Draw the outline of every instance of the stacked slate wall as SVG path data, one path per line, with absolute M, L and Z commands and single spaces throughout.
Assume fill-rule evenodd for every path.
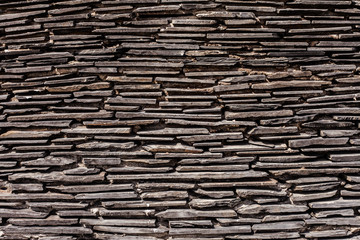
M 68 240 L 73 239 L 173 240 L 278 239 L 360 239 L 360 142 L 358 125 L 360 120 L 360 75 L 360 0 L 56 0 L 1 0 L 0 8 L 0 239 Z

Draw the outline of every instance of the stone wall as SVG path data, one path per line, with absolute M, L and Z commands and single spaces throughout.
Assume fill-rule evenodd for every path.
M 358 126 L 360 119 L 360 78 L 358 74 L 360 55 L 360 0 L 66 0 L 1 0 L 0 5 L 0 131 L 0 239 L 68 240 L 73 239 L 144 240 L 167 239 L 179 240 L 270 239 L 360 239 L 360 142 Z

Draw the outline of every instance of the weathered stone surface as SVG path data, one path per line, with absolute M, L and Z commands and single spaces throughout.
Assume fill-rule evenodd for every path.
M 231 239 L 253 240 L 256 239 L 295 239 L 300 237 L 300 234 L 297 232 L 278 232 L 274 233 L 256 233 L 252 235 L 235 235 L 230 238 Z
M 326 137 L 348 137 L 358 134 L 358 131 L 356 130 L 321 130 L 320 132 L 321 136 Z
M 311 231 L 307 233 L 305 233 L 305 237 L 308 238 L 315 238 L 337 237 L 344 237 L 350 235 L 351 235 L 350 231 L 346 230 L 325 230 L 323 231 Z
M 350 122 L 340 122 L 329 120 L 317 120 L 319 121 L 315 121 L 307 123 L 303 123 L 302 125 L 303 127 L 316 128 L 335 128 L 350 127 L 354 125 L 354 123 Z
M 131 201 L 107 201 L 102 203 L 103 206 L 111 209 L 112 208 L 122 208 L 126 209 L 137 208 L 156 208 L 161 207 L 165 204 L 170 207 L 181 207 L 186 205 L 186 201 L 182 200 L 172 201 L 168 201 L 164 200 L 160 201 L 144 201 L 135 200 Z M 128 210 L 120 211 L 120 210 L 115 213 L 103 213 L 106 214 L 115 214 L 123 216 L 133 215 L 136 216 L 147 216 L 151 215 L 155 212 L 153 211 L 148 211 L 144 213 L 143 211 L 137 210 Z
M 166 219 L 183 219 L 205 217 L 233 217 L 237 216 L 235 211 L 233 210 L 224 210 L 204 211 L 194 210 L 190 209 L 186 210 L 177 210 L 173 209 L 175 210 L 168 210 L 161 212 L 155 215 L 158 217 Z
M 108 191 L 127 190 L 132 190 L 133 188 L 131 184 L 114 184 L 108 185 L 96 184 L 98 185 L 92 184 L 94 185 L 83 185 L 85 186 L 80 185 L 62 186 L 56 187 L 58 186 L 51 186 L 47 187 L 50 189 L 54 189 L 67 193 L 80 193 L 85 192 L 83 193 L 96 192 Z
M 175 240 L 274 239 L 358 239 L 360 180 L 359 96 L 360 84 L 359 50 L 360 4 L 359 0 L 267 0 L 62 0 L 58 1 L 26 0 L 0 2 L 0 239 L 72 240 L 79 239 Z
M 276 82 L 265 83 L 253 84 L 252 87 L 254 89 L 275 89 L 293 87 L 291 88 L 298 87 L 318 87 L 324 85 L 330 85 L 331 83 L 327 81 L 290 81 L 286 82 L 282 81 L 274 81 Z
M 340 167 L 336 168 L 301 168 L 295 169 L 275 170 L 270 170 L 271 173 L 276 175 L 277 176 L 287 175 L 300 176 L 304 176 L 316 174 L 330 174 L 337 175 L 341 173 L 351 174 L 352 173 L 356 173 L 357 170 L 358 172 L 358 168 L 354 167 Z M 314 151 L 317 152 L 317 150 Z
M 210 132 L 205 128 L 190 128 L 192 129 L 184 128 L 167 128 L 160 130 L 146 131 L 142 131 L 136 132 L 140 135 L 181 135 L 200 134 L 207 134 Z
M 45 219 L 30 219 L 14 218 L 10 218 L 8 219 L 8 223 L 15 225 L 22 226 L 41 226 L 62 225 L 75 225 L 78 223 L 78 219 L 74 218 L 64 219 L 66 218 L 61 218 L 55 215 L 56 216 L 50 216 Z
M 72 129 L 66 129 L 61 131 L 68 134 L 77 134 L 81 135 L 94 134 L 124 134 L 129 133 L 131 132 L 131 128 L 103 128 L 99 129 L 89 128 L 76 128 Z
M 70 126 L 71 120 L 60 120 L 58 121 L 41 121 L 23 122 L 2 122 L 0 123 L 0 127 L 5 128 L 9 128 L 14 127 L 19 128 L 38 127 L 65 127 L 65 128 Z
M 241 197 L 261 196 L 267 196 L 282 197 L 287 195 L 288 194 L 284 191 L 273 191 L 269 190 L 251 189 L 236 189 L 236 193 Z
M 322 224 L 328 226 L 359 226 L 359 218 L 357 217 L 350 218 L 336 217 L 337 218 L 325 219 L 326 218 L 320 219 L 309 219 L 305 220 L 306 224 L 313 225 L 317 225 Z
M 101 173 L 97 175 L 72 176 L 66 175 L 61 172 L 55 171 L 54 171 L 50 173 L 42 173 L 38 172 L 28 173 L 17 173 L 10 176 L 9 175 L 9 180 L 14 181 L 25 179 L 35 180 L 41 182 L 49 183 L 53 182 L 78 183 L 78 182 L 89 183 L 96 181 L 100 181 L 104 179 L 104 173 Z
M 282 204 L 274 205 L 260 205 L 255 204 L 251 205 L 243 205 L 236 208 L 236 211 L 240 214 L 258 214 L 262 212 L 267 213 L 291 213 L 306 212 L 308 208 L 307 206 L 303 205 Z
M 297 127 L 258 127 L 253 129 L 248 132 L 251 135 L 265 135 L 282 134 L 297 133 L 298 131 Z
M 252 226 L 252 230 L 257 231 L 270 231 L 283 230 L 281 231 L 296 230 L 301 229 L 304 227 L 305 223 L 302 221 L 287 221 L 289 222 L 285 222 L 267 223 L 255 224 Z
M 317 109 L 301 110 L 297 113 L 300 114 L 358 114 L 360 111 L 360 109 L 358 108 L 320 108 L 322 109 Z
M 64 173 L 67 175 L 78 175 L 95 174 L 100 172 L 100 169 L 95 168 L 79 167 L 78 168 L 68 169 L 69 170 L 64 170 Z
M 108 232 L 117 233 L 129 234 L 130 233 L 142 235 L 167 233 L 166 232 L 168 231 L 166 229 L 150 228 L 138 228 L 124 227 L 120 227 L 102 226 L 95 226 L 94 229 L 100 231 Z
M 130 167 L 115 167 L 109 168 L 108 167 L 107 172 L 112 173 L 153 173 L 165 173 L 170 171 L 173 170 L 171 167 L 161 167 L 157 168 L 139 167 L 134 167 L 128 166 Z
M 27 139 L 40 138 L 47 138 L 53 135 L 59 134 L 59 132 L 57 131 L 25 131 L 27 132 L 21 131 L 9 131 L 0 135 L 0 139 L 19 139 L 24 138 L 24 134 Z
M 136 118 L 155 118 L 176 119 L 196 119 L 207 120 L 211 119 L 212 120 L 216 120 L 221 119 L 221 116 L 217 114 L 187 114 L 159 113 L 155 113 L 135 112 L 137 113 L 116 112 L 116 117 L 121 119 Z
M 315 156 L 297 155 L 287 155 L 283 156 L 269 156 L 259 157 L 259 161 L 264 162 L 275 162 L 273 163 L 280 162 L 294 162 L 306 160 L 310 160 L 316 158 Z
M 59 157 L 47 156 L 49 157 L 42 158 L 36 159 L 38 160 L 25 161 L 21 163 L 22 165 L 27 166 L 63 166 L 71 164 L 76 163 L 76 159 L 72 158 Z
M 278 111 L 267 111 L 247 112 L 225 112 L 225 118 L 230 120 L 233 119 L 259 118 L 263 118 L 280 117 L 293 116 L 293 111 L 289 110 L 280 110 Z
M 82 200 L 86 200 L 101 199 L 99 200 L 106 199 L 126 199 L 137 198 L 137 194 L 136 194 L 132 192 L 110 192 L 108 193 L 87 193 L 79 194 L 75 195 L 75 199 Z
M 211 198 L 219 198 L 230 197 L 234 196 L 234 192 L 232 191 L 209 191 L 201 189 L 197 189 L 199 190 L 194 191 L 198 194 L 210 197 Z
M 251 162 L 256 158 L 253 157 L 225 157 L 221 158 L 197 159 L 189 158 L 191 159 L 183 159 L 180 161 L 179 162 L 180 165 L 189 165 L 198 164 L 202 165 L 213 164 L 237 164 L 235 163 L 243 164 Z
M 160 145 L 150 145 L 144 146 L 144 150 L 145 149 L 150 152 L 185 152 L 196 153 L 200 153 L 204 151 L 201 149 L 197 149 L 193 147 L 187 146 L 179 143 L 175 145 L 164 145 L 166 144 Z
M 169 230 L 169 234 L 174 236 L 181 235 L 187 235 L 204 236 L 208 236 L 222 234 L 235 234 L 244 233 L 248 233 L 252 232 L 250 226 L 238 226 L 234 227 L 216 227 L 213 229 L 208 229 L 202 228 L 204 229 L 192 228 L 172 228 Z
M 212 179 L 237 179 L 257 177 L 263 177 L 268 175 L 264 172 L 252 171 L 243 172 L 240 171 L 236 172 L 201 172 L 179 173 L 155 174 L 154 174 L 122 175 L 109 174 L 106 179 L 113 180 L 134 180 L 139 178 L 147 180 L 169 180 L 176 179 L 189 181 L 193 180 Z
M 41 201 L 43 202 L 28 202 L 27 205 L 32 208 L 37 209 L 44 209 L 42 208 L 51 209 L 61 210 L 78 209 L 84 209 L 89 205 L 85 203 L 80 203 L 62 202 L 51 202 L 46 201 L 48 202 Z
M 196 199 L 192 200 L 189 204 L 192 208 L 199 209 L 207 209 L 217 207 L 230 207 L 238 203 L 239 201 L 239 200 L 227 198 L 223 199 Z
M 321 193 L 309 194 L 302 194 L 294 193 L 291 197 L 292 201 L 294 202 L 309 201 L 321 199 L 328 198 L 330 198 L 336 195 L 337 191 L 332 191 L 328 192 Z
M 169 225 L 173 228 L 177 228 L 192 227 L 211 227 L 213 226 L 211 221 L 209 220 L 185 220 L 181 221 L 169 221 Z
M 40 158 L 45 156 L 44 152 L 27 152 L 25 153 L 4 153 L 0 155 L 0 159 L 25 159 L 36 158 Z M 5 150 L 4 148 L 2 151 Z
M 0 21 L 6 21 L 21 18 L 32 16 L 35 16 L 40 14 L 45 13 L 45 10 L 38 10 L 36 11 L 32 11 L 20 13 L 4 14 L 1 16 Z
M 327 146 L 332 145 L 336 146 L 339 145 L 344 145 L 348 142 L 349 138 L 313 138 L 309 139 L 291 140 L 289 140 L 289 146 L 293 148 L 298 148 L 310 146 L 319 145 L 323 145 Z
M 159 159 L 168 158 L 217 158 L 222 157 L 222 154 L 220 153 L 221 154 L 217 153 L 206 152 L 202 153 L 157 153 L 155 154 L 155 158 Z
M 235 85 L 222 85 L 214 87 L 214 91 L 217 92 L 221 92 L 234 91 L 248 89 L 249 87 L 249 85 L 247 84 L 237 84 Z
M 101 110 L 97 113 L 57 113 L 39 114 L 35 115 L 15 116 L 9 116 L 8 119 L 10 121 L 23 121 L 43 120 L 64 119 L 82 119 L 103 118 L 109 118 L 113 116 L 113 113 L 102 110 Z
M 329 159 L 333 161 L 356 161 L 360 159 L 360 154 L 353 153 L 355 154 L 331 154 L 329 155 Z
M 105 220 L 97 219 L 92 219 L 82 218 L 79 223 L 91 226 L 99 226 L 97 225 L 106 226 L 126 226 L 145 227 L 155 227 L 155 220 L 147 219 L 109 219 Z
M 269 151 L 280 150 L 284 150 L 286 149 L 286 145 L 285 144 L 277 145 L 271 145 L 261 144 L 261 142 L 258 144 L 238 145 L 229 145 L 219 148 L 210 148 L 209 150 L 212 152 L 245 152 L 252 151 L 256 152 L 256 151 L 260 153 L 262 151 Z
M 137 189 L 139 189 L 140 192 L 148 190 L 159 189 L 165 189 L 163 190 L 172 189 L 191 189 L 195 188 L 195 184 L 187 183 L 140 183 L 136 185 Z
M 11 184 L 11 187 L 12 191 L 18 191 L 35 192 L 39 192 L 43 191 L 43 185 L 41 184 Z
M 9 209 L 5 208 L 1 209 L 0 210 L 0 217 L 9 218 L 45 218 L 47 215 L 48 217 L 48 212 L 39 212 L 28 209 Z
M 179 172 L 185 172 L 200 171 L 198 172 L 205 171 L 211 171 L 215 172 L 222 171 L 239 171 L 249 169 L 249 166 L 246 164 L 241 164 L 237 165 L 228 165 L 210 166 L 180 166 L 175 169 Z
M 297 214 L 279 215 L 266 215 L 262 220 L 262 222 L 272 222 L 294 220 L 300 220 L 309 219 L 311 216 L 309 214 L 303 213 L 305 214 Z M 285 223 L 287 222 L 282 222 Z
M 1 195 L 0 200 L 11 200 L 15 201 L 34 200 L 69 200 L 73 199 L 73 196 L 68 194 L 54 193 L 23 193 L 19 194 L 5 194 Z
M 122 150 L 129 149 L 135 147 L 135 144 L 132 142 L 117 143 L 107 142 L 94 141 L 92 142 L 84 143 L 76 145 L 77 148 L 80 149 L 124 149 Z
M 125 217 L 143 217 L 152 216 L 156 213 L 155 212 L 153 209 L 139 210 L 111 210 L 101 209 L 99 210 L 99 214 L 100 216 Z
M 351 200 L 337 199 L 339 200 L 331 201 L 317 202 L 313 202 L 309 204 L 310 207 L 316 209 L 320 208 L 329 209 L 348 208 L 358 207 L 360 203 L 360 201 L 358 200 Z
M 86 210 L 61 210 L 63 211 L 58 211 L 57 214 L 62 217 L 95 217 L 96 215 L 96 213 Z
M 44 72 L 51 71 L 53 69 L 52 66 L 43 66 L 39 67 L 34 67 L 16 68 L 12 68 L 6 69 L 6 72 L 11 73 L 17 74 L 26 73 L 40 72 Z
M 234 140 L 239 139 L 237 140 L 243 139 L 243 135 L 241 132 L 238 132 L 234 133 L 216 133 L 208 135 L 187 136 L 182 136 L 176 137 L 184 141 L 189 142 L 207 141 L 216 140 L 225 140 L 230 139 Z
M 331 216 L 354 216 L 354 210 L 352 209 L 342 209 L 338 210 L 330 210 L 320 211 L 316 213 L 315 212 L 315 217 L 318 218 L 325 218 Z
M 184 199 L 188 198 L 188 194 L 187 191 L 159 191 L 157 192 L 146 192 L 141 194 L 140 197 L 143 199 L 162 199 L 173 200 Z
M 87 228 L 81 227 L 64 226 L 58 227 L 59 226 L 39 227 L 25 227 L 9 226 L 5 226 L 7 227 L 3 227 L 0 229 L 6 233 L 14 233 L 25 232 L 29 234 L 73 234 L 77 235 L 84 234 L 91 234 L 92 230 Z

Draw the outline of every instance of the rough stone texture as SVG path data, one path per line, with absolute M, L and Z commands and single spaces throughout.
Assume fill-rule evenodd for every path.
M 360 16 L 360 0 L 38 0 L 1 0 L 0 5 L 0 239 L 59 240 L 91 239 L 114 240 L 165 240 L 292 239 L 297 240 L 360 239 L 360 101 Z

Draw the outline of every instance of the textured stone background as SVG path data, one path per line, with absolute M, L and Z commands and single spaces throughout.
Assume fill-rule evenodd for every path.
M 0 5 L 0 130 L 0 239 L 39 239 L 43 240 L 102 239 L 146 240 L 165 239 L 185 240 L 266 239 L 360 239 L 360 142 L 358 126 L 360 119 L 360 78 L 358 72 L 360 56 L 360 0 L 73 0 L 27 0 L 1 0 Z

